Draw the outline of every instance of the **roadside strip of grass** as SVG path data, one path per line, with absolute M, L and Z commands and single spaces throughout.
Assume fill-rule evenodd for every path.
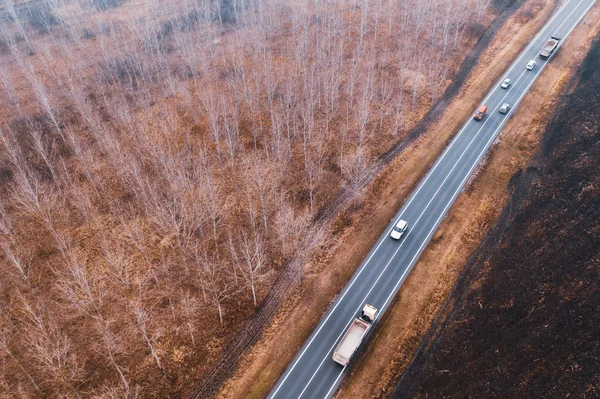
M 582 22 L 572 33 L 535 83 L 507 124 L 471 180 L 451 209 L 393 303 L 384 316 L 383 321 L 338 393 L 337 398 L 387 398 L 393 391 L 400 375 L 412 357 L 452 289 L 468 258 L 494 224 L 509 198 L 511 177 L 526 165 L 536 151 L 542 134 L 567 86 L 600 29 L 600 4 L 596 4 Z
M 329 307 L 334 297 L 343 288 L 390 220 L 479 102 L 523 48 L 547 20 L 554 7 L 554 3 L 549 4 L 540 0 L 530 0 L 500 29 L 489 48 L 481 57 L 466 85 L 438 122 L 425 134 L 382 172 L 379 178 L 366 189 L 363 197 L 343 212 L 335 223 L 334 228 L 341 232 L 338 239 L 306 265 L 303 282 L 284 303 L 258 343 L 245 354 L 234 375 L 225 385 L 218 396 L 224 398 L 261 398 L 265 396 Z M 365 352 L 372 352 L 376 347 L 370 345 L 382 345 L 387 360 L 373 356 L 365 356 L 353 371 L 353 376 L 344 386 L 341 393 L 348 392 L 348 397 L 370 397 L 392 385 L 400 369 L 385 371 L 397 354 L 406 360 L 417 346 L 421 335 L 443 302 L 459 271 L 450 269 L 448 262 L 437 262 L 432 271 L 422 264 L 432 263 L 432 255 L 425 254 L 423 259 L 417 264 L 390 313 L 402 313 L 398 323 L 393 315 L 385 315 L 388 320 L 376 335 Z M 431 244 L 452 238 L 455 245 L 459 244 L 461 235 L 442 235 L 455 217 L 449 216 Z M 488 206 L 483 206 L 478 213 L 485 214 L 486 207 L 493 210 L 500 207 L 501 199 L 493 198 Z M 385 341 L 384 330 L 389 334 L 404 338 L 400 342 Z M 525 150 L 535 147 L 535 138 L 530 144 L 523 144 Z M 364 362 L 376 360 L 379 365 L 371 369 L 372 365 Z M 526 158 L 514 160 L 516 169 Z M 367 380 L 361 380 L 361 373 L 371 374 Z M 479 232 L 472 240 L 476 241 L 484 234 Z M 415 342 L 410 346 L 404 346 L 410 339 Z M 492 214 L 483 219 L 493 220 Z M 360 384 L 360 392 L 353 389 Z M 440 287 L 441 278 L 445 287 Z M 426 318 L 424 312 L 430 312 Z

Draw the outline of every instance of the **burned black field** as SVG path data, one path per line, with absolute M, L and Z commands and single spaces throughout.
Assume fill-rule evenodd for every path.
M 439 319 L 429 333 L 422 347 L 400 379 L 393 398 L 600 398 L 600 39 L 597 38 L 545 132 L 539 152 L 526 169 L 511 179 L 512 196 L 498 223 L 472 258 Z

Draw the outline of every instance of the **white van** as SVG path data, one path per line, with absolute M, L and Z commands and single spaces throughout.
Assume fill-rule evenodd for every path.
M 398 240 L 402 237 L 403 233 L 406 231 L 408 224 L 407 222 L 403 220 L 399 220 L 398 222 L 392 230 L 391 234 L 391 238 Z

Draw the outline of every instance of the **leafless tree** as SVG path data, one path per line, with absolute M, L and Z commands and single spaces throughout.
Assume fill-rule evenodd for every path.
M 33 257 L 30 249 L 19 241 L 18 237 L 15 233 L 11 216 L 7 211 L 0 199 L 0 233 L 4 236 L 0 241 L 0 245 L 3 248 L 6 259 L 16 270 L 19 277 L 25 280 L 28 280 L 32 269 L 32 261 Z
M 110 321 L 97 320 L 96 325 L 96 330 L 100 335 L 102 344 L 101 347 L 101 351 L 110 366 L 116 370 L 122 383 L 123 391 L 126 393 L 130 391 L 130 386 L 125 375 L 126 369 L 122 366 L 118 360 L 118 357 L 121 353 L 117 338 L 110 328 Z
M 65 129 L 65 135 L 70 146 L 77 158 L 78 164 L 81 168 L 83 173 L 93 189 L 97 197 L 101 196 L 100 194 L 103 188 L 97 177 L 96 170 L 98 161 L 94 154 L 92 149 L 77 136 L 73 129 Z
M 290 258 L 297 253 L 299 243 L 303 238 L 304 234 L 308 231 L 311 222 L 309 213 L 305 211 L 296 212 L 287 200 L 281 199 L 274 223 L 276 233 L 282 249 L 283 257 Z
M 5 5 L 6 9 L 15 23 L 21 35 L 27 44 L 27 45 L 31 52 L 35 51 L 34 50 L 29 39 L 28 33 L 24 27 L 18 14 L 15 8 L 15 0 L 6 0 Z
M 160 335 L 160 330 L 156 329 L 154 332 L 150 332 L 149 327 L 149 321 L 150 317 L 148 311 L 141 301 L 141 298 L 137 298 L 131 302 L 130 306 L 135 320 L 135 324 L 139 332 L 142 336 L 153 358 L 159 369 L 164 370 L 160 360 L 156 346 L 156 341 Z
M 10 244 L 6 242 L 2 242 L 1 246 L 2 246 L 5 255 L 10 264 L 17 270 L 19 277 L 25 280 L 28 280 L 32 269 L 32 261 L 33 257 L 30 251 L 25 247 L 18 247 L 13 248 Z
M 221 216 L 223 212 L 222 196 L 220 196 L 217 190 L 217 186 L 214 182 L 212 174 L 208 169 L 205 169 L 204 178 L 206 190 L 204 197 L 205 209 L 207 210 L 211 223 L 214 247 L 218 249 L 219 243 L 219 228 L 221 221 Z
M 258 233 L 253 234 L 241 234 L 240 241 L 240 245 L 242 257 L 244 260 L 244 267 L 240 268 L 242 274 L 251 290 L 254 307 L 258 306 L 257 305 L 256 285 L 266 277 L 265 271 L 266 255 L 264 238 Z
M 11 104 L 18 107 L 20 104 L 16 91 L 14 87 L 8 78 L 4 70 L 0 68 L 0 82 Z
M 54 383 L 65 388 L 72 396 L 81 397 L 78 386 L 83 376 L 84 371 L 81 363 L 77 360 L 72 352 L 70 339 L 58 327 L 51 317 L 44 316 L 43 312 L 38 311 L 22 297 L 24 320 L 27 324 L 26 342 L 28 350 L 37 367 Z
M 315 198 L 319 180 L 322 175 L 324 163 L 324 155 L 326 150 L 325 143 L 320 135 L 311 135 L 305 131 L 302 144 L 303 158 L 307 184 L 306 185 L 309 196 L 309 206 L 312 213 L 315 203 Z
M 483 15 L 485 11 L 489 7 L 491 0 L 476 0 L 475 3 L 476 14 L 477 16 L 476 22 L 480 22 Z
M 199 300 L 188 292 L 182 296 L 180 306 L 185 319 L 186 326 L 192 342 L 192 346 L 196 344 L 194 333 L 196 332 L 197 328 L 193 320 L 197 317 L 197 312 L 201 309 Z
M 203 254 L 202 263 L 200 267 L 200 275 L 199 277 L 203 284 L 207 297 L 208 303 L 216 308 L 220 323 L 224 325 L 224 312 L 223 305 L 225 301 L 234 295 L 239 292 L 239 287 L 236 286 L 231 275 L 231 271 L 226 263 L 220 260 L 214 258 L 210 258 L 207 254 Z
M 44 226 L 54 239 L 61 254 L 66 257 L 70 243 L 68 238 L 60 229 L 57 224 L 57 217 L 56 212 L 61 206 L 64 199 L 53 187 L 43 183 L 40 180 L 28 167 L 19 166 L 15 168 L 14 180 L 12 189 L 13 197 L 17 206 L 21 211 L 34 217 Z
M 125 235 L 132 242 L 134 246 L 142 255 L 145 260 L 154 281 L 158 286 L 159 281 L 155 266 L 149 249 L 146 243 L 146 235 L 143 227 L 139 221 L 134 221 L 128 222 L 124 220 L 121 220 L 121 225 L 124 229 Z
M 32 87 L 35 94 L 36 98 L 46 113 L 57 133 L 59 134 L 63 141 L 65 141 L 60 121 L 54 105 L 53 106 L 54 101 L 48 92 L 48 88 L 44 82 L 39 79 L 32 65 L 28 63 L 19 57 L 17 57 L 17 60 L 21 69 Z
M 12 362 L 27 379 L 37 394 L 43 396 L 42 392 L 37 381 L 27 369 L 27 364 L 23 362 L 21 357 L 12 349 L 14 344 L 12 343 L 15 337 L 19 332 L 17 328 L 10 319 L 8 314 L 4 308 L 0 312 L 0 348 Z

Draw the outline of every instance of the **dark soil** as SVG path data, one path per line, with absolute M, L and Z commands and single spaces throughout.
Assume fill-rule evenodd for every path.
M 392 398 L 600 398 L 600 67 L 600 38 L 598 36 L 544 134 L 540 149 L 527 169 L 516 174 L 511 180 L 512 196 L 499 221 L 470 260 L 442 313 L 428 334 L 422 346 L 401 378 Z

